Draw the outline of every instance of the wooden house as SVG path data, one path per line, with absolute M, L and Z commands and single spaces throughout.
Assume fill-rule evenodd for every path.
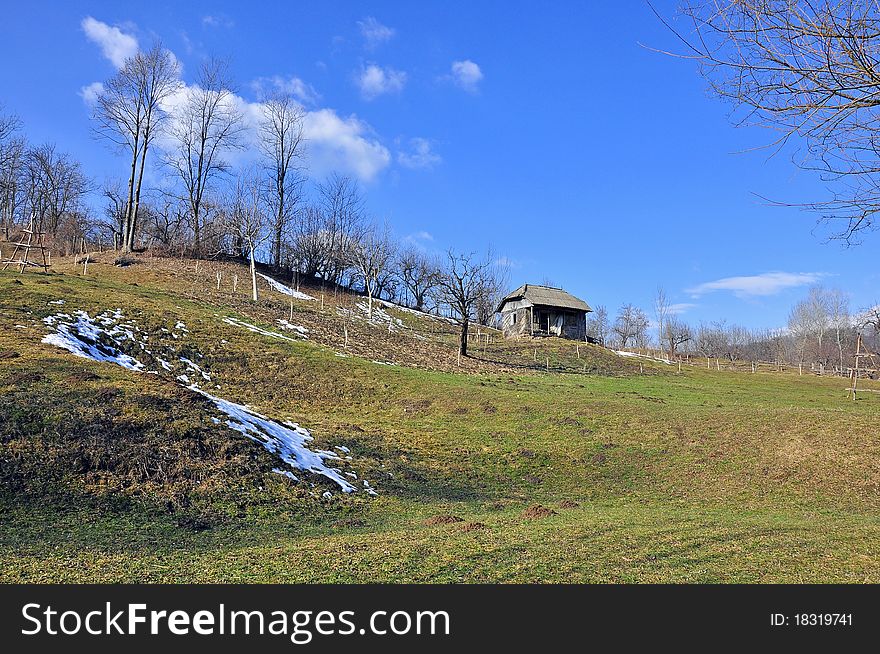
M 525 284 L 502 299 L 496 310 L 502 317 L 502 331 L 505 337 L 510 338 L 540 336 L 554 336 L 578 340 L 586 340 L 586 313 L 593 311 L 586 302 L 561 289 L 541 285 Z

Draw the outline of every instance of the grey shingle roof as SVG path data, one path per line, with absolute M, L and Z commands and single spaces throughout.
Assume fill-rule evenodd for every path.
M 588 304 L 582 300 L 559 288 L 529 284 L 525 284 L 509 294 L 501 300 L 497 309 L 499 313 L 507 301 L 523 299 L 534 305 L 551 306 L 588 312 L 592 311 Z

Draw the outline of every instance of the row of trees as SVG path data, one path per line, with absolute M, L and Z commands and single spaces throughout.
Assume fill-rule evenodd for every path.
M 308 184 L 303 108 L 290 93 L 273 92 L 247 111 L 236 97 L 226 62 L 214 58 L 203 63 L 193 84 L 183 84 L 177 60 L 159 44 L 131 56 L 97 93 L 92 115 L 95 134 L 124 159 L 126 176 L 99 186 L 106 207 L 102 215 L 93 215 L 85 197 L 99 188 L 83 173 L 80 163 L 50 145 L 30 147 L 21 135 L 21 121 L 0 111 L 0 174 L 3 226 L 7 239 L 33 215 L 53 247 L 69 251 L 76 238 L 99 241 L 126 254 L 144 248 L 197 257 L 234 256 L 250 261 L 253 299 L 257 300 L 256 266 L 260 258 L 298 285 L 300 275 L 331 285 L 357 289 L 366 296 L 371 313 L 375 297 L 399 301 L 417 309 L 452 314 L 461 322 L 461 354 L 466 354 L 469 322 L 491 323 L 496 301 L 507 283 L 506 270 L 490 252 L 482 256 L 452 251 L 433 257 L 415 247 L 400 247 L 388 226 L 369 216 L 357 181 L 336 173 L 314 184 Z M 159 178 L 160 183 L 150 186 L 144 180 Z
M 22 123 L 16 116 L 0 111 L 0 228 L 5 239 L 9 240 L 16 226 L 27 222 L 31 216 L 57 241 L 69 247 L 77 236 L 82 236 L 88 229 L 88 210 L 84 202 L 85 197 L 92 189 L 92 184 L 83 171 L 80 162 L 67 153 L 60 152 L 52 143 L 37 145 L 29 143 L 22 133 Z
M 817 367 L 844 370 L 852 365 L 859 334 L 866 350 L 876 352 L 880 349 L 880 305 L 853 315 L 847 294 L 841 290 L 817 285 L 809 289 L 808 294 L 791 308 L 787 328 L 754 330 L 724 321 L 690 325 L 673 313 L 662 288 L 656 292 L 653 322 L 645 311 L 631 304 L 622 305 L 613 320 L 604 306 L 599 306 L 589 315 L 588 336 L 604 345 L 621 348 L 657 348 L 672 360 L 681 354 L 729 360 L 768 361 L 791 365 L 811 364 Z

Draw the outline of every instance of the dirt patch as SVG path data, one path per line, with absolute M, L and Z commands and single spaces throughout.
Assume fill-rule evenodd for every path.
M 80 370 L 66 375 L 66 380 L 73 383 L 93 381 L 99 379 L 99 375 L 87 370 Z
M 542 483 L 543 479 L 540 477 L 533 475 L 528 475 L 523 479 L 529 483 L 534 484 L 538 484 Z
M 404 403 L 404 413 L 419 413 L 423 412 L 431 406 L 433 400 L 427 399 L 421 399 L 417 400 L 409 400 Z
M 45 376 L 40 373 L 26 370 L 23 371 L 19 370 L 8 377 L 7 384 L 14 386 L 25 386 L 41 382 L 45 379 Z
M 453 524 L 463 522 L 461 517 L 453 515 L 439 515 L 426 519 L 423 524 L 426 526 L 431 526 Z
M 177 521 L 178 527 L 195 532 L 200 532 L 209 530 L 214 527 L 217 520 L 207 516 L 193 516 L 186 515 L 178 517 Z
M 335 522 L 334 527 L 342 529 L 362 528 L 367 525 L 366 521 L 359 518 L 347 518 Z
M 482 409 L 484 413 L 489 414 L 496 414 L 498 410 L 497 407 L 488 403 L 486 403 L 482 405 Z
M 486 509 L 490 511 L 502 511 L 505 507 L 505 503 L 500 501 L 494 501 L 486 504 Z
M 4 360 L 17 358 L 21 355 L 19 352 L 12 350 L 0 350 L 0 360 Z
M 461 526 L 460 531 L 465 532 L 471 532 L 487 528 L 485 524 L 480 522 L 467 522 Z
M 527 449 L 521 449 L 518 453 L 520 457 L 530 458 L 534 458 L 536 455 L 534 451 Z
M 564 500 L 558 503 L 559 508 L 566 509 L 570 509 L 579 508 L 579 503 L 571 500 Z
M 470 410 L 466 407 L 457 407 L 450 412 L 454 415 L 467 415 L 469 411 Z
M 598 453 L 592 457 L 591 462 L 596 465 L 602 465 L 607 462 L 607 458 L 603 453 Z
M 538 504 L 527 508 L 521 514 L 523 518 L 530 519 L 542 519 L 550 516 L 557 515 L 557 512 L 542 505 Z

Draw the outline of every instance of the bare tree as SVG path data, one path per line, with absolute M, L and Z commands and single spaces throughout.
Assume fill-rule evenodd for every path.
M 163 106 L 168 99 L 179 87 L 179 69 L 175 58 L 157 42 L 148 52 L 139 52 L 127 60 L 117 74 L 105 83 L 97 99 L 94 115 L 97 133 L 114 145 L 127 153 L 130 158 L 130 172 L 127 191 L 125 221 L 122 243 L 123 251 L 129 252 L 134 248 L 142 183 L 148 151 L 167 116 Z
M 352 260 L 357 276 L 362 283 L 368 302 L 368 317 L 372 320 L 373 299 L 377 292 L 377 288 L 394 260 L 396 246 L 387 225 L 380 227 L 374 224 L 369 224 L 352 249 Z
M 5 237 L 8 241 L 18 211 L 22 202 L 21 183 L 28 147 L 27 142 L 23 137 L 15 135 L 18 123 L 11 123 L 9 117 L 0 117 L 0 174 L 0 222 L 3 226 Z
M 815 337 L 817 345 L 816 354 L 816 359 L 824 363 L 828 362 L 823 348 L 824 338 L 829 326 L 829 300 L 827 290 L 818 284 L 809 289 L 807 300 L 806 299 L 809 318 L 810 329 Z
M 496 317 L 496 309 L 503 297 L 509 289 L 510 275 L 510 267 L 508 261 L 505 257 L 495 257 L 490 250 L 488 256 L 491 262 L 486 271 L 484 292 L 478 298 L 475 309 L 475 318 L 479 324 L 490 326 Z
M 880 14 L 877 3 L 860 0 L 839 0 L 823 2 L 784 0 L 686 0 L 682 10 L 692 23 L 688 35 L 676 31 L 687 50 L 685 56 L 697 59 L 712 91 L 741 110 L 736 121 L 771 128 L 779 134 L 769 146 L 778 148 L 797 136 L 806 143 L 806 155 L 798 158 L 798 164 L 818 171 L 827 179 L 847 180 L 840 184 L 832 201 L 806 205 L 822 213 L 824 219 L 842 223 L 837 236 L 856 243 L 862 232 L 871 228 L 880 209 L 880 187 L 878 183 L 880 128 L 876 120 L 880 99 Z
M 801 300 L 794 305 L 790 312 L 788 320 L 788 325 L 789 331 L 798 344 L 799 359 L 799 363 L 803 363 L 805 359 L 807 342 L 810 337 L 812 324 L 813 320 L 811 314 L 809 304 L 806 300 Z
M 268 217 L 264 205 L 265 185 L 256 169 L 248 169 L 237 176 L 230 193 L 223 204 L 221 212 L 221 225 L 232 237 L 234 242 L 241 244 L 242 250 L 246 251 L 250 268 L 252 287 L 252 301 L 257 302 L 259 298 L 258 293 L 256 270 L 256 251 L 268 238 Z
M 196 255 L 201 254 L 205 216 L 205 199 L 214 178 L 228 171 L 229 166 L 224 156 L 230 150 L 241 147 L 240 139 L 243 117 L 235 103 L 235 99 L 228 76 L 228 66 L 223 60 L 210 59 L 202 64 L 196 84 L 186 89 L 184 102 L 172 118 L 170 133 L 176 147 L 165 156 L 166 163 L 180 180 L 188 206 L 189 219 L 193 232 L 193 245 Z
M 663 340 L 668 344 L 669 360 L 675 359 L 677 348 L 691 341 L 693 337 L 690 327 L 684 322 L 675 316 L 670 316 L 663 321 Z
M 658 286 L 656 292 L 654 302 L 654 311 L 657 324 L 658 338 L 658 345 L 661 350 L 664 348 L 664 342 L 667 335 L 665 328 L 665 323 L 669 310 L 669 302 L 665 290 L 662 286 Z M 672 347 L 670 344 L 670 357 L 672 356 L 671 351 Z
M 605 346 L 609 335 L 609 319 L 607 310 L 604 305 L 598 305 L 594 310 L 588 324 L 588 335 L 596 342 Z
M 357 183 L 349 177 L 333 174 L 324 182 L 319 185 L 321 227 L 315 239 L 327 250 L 323 270 L 318 271 L 323 279 L 336 283 L 342 283 L 346 274 L 350 269 L 352 249 L 358 241 L 364 225 L 364 214 L 363 199 Z
M 467 357 L 468 335 L 470 322 L 475 318 L 476 306 L 492 285 L 492 260 L 490 256 L 479 257 L 474 253 L 464 254 L 449 249 L 444 268 L 439 278 L 438 287 L 444 302 L 448 304 L 458 318 L 460 326 L 459 354 Z
M 401 283 L 408 296 L 407 300 L 411 300 L 413 308 L 421 311 L 425 310 L 427 298 L 436 287 L 439 281 L 440 264 L 415 247 L 410 246 L 399 253 L 396 266 Z
M 831 326 L 835 333 L 835 341 L 838 349 L 839 369 L 842 371 L 844 367 L 844 349 L 847 333 L 852 329 L 852 320 L 849 309 L 849 299 L 847 294 L 839 289 L 829 289 L 827 296 L 827 308 Z
M 25 154 L 21 181 L 24 207 L 27 213 L 35 216 L 39 225 L 53 236 L 57 235 L 63 220 L 82 208 L 80 204 L 83 197 L 91 189 L 91 183 L 82 171 L 81 163 L 66 153 L 58 152 L 54 144 L 46 144 L 28 150 Z
M 304 111 L 290 94 L 277 94 L 267 98 L 263 103 L 263 114 L 259 127 L 260 146 L 267 163 L 270 180 L 269 203 L 272 210 L 272 257 L 275 268 L 280 269 L 282 261 L 282 246 L 284 233 L 293 217 L 300 198 L 303 179 L 301 172 L 303 165 L 305 142 L 303 126 Z
M 626 348 L 631 342 L 642 343 L 646 340 L 646 334 L 649 322 L 647 317 L 641 309 L 631 304 L 625 304 L 619 309 L 613 328 L 614 333 L 617 335 L 619 344 L 621 348 Z

